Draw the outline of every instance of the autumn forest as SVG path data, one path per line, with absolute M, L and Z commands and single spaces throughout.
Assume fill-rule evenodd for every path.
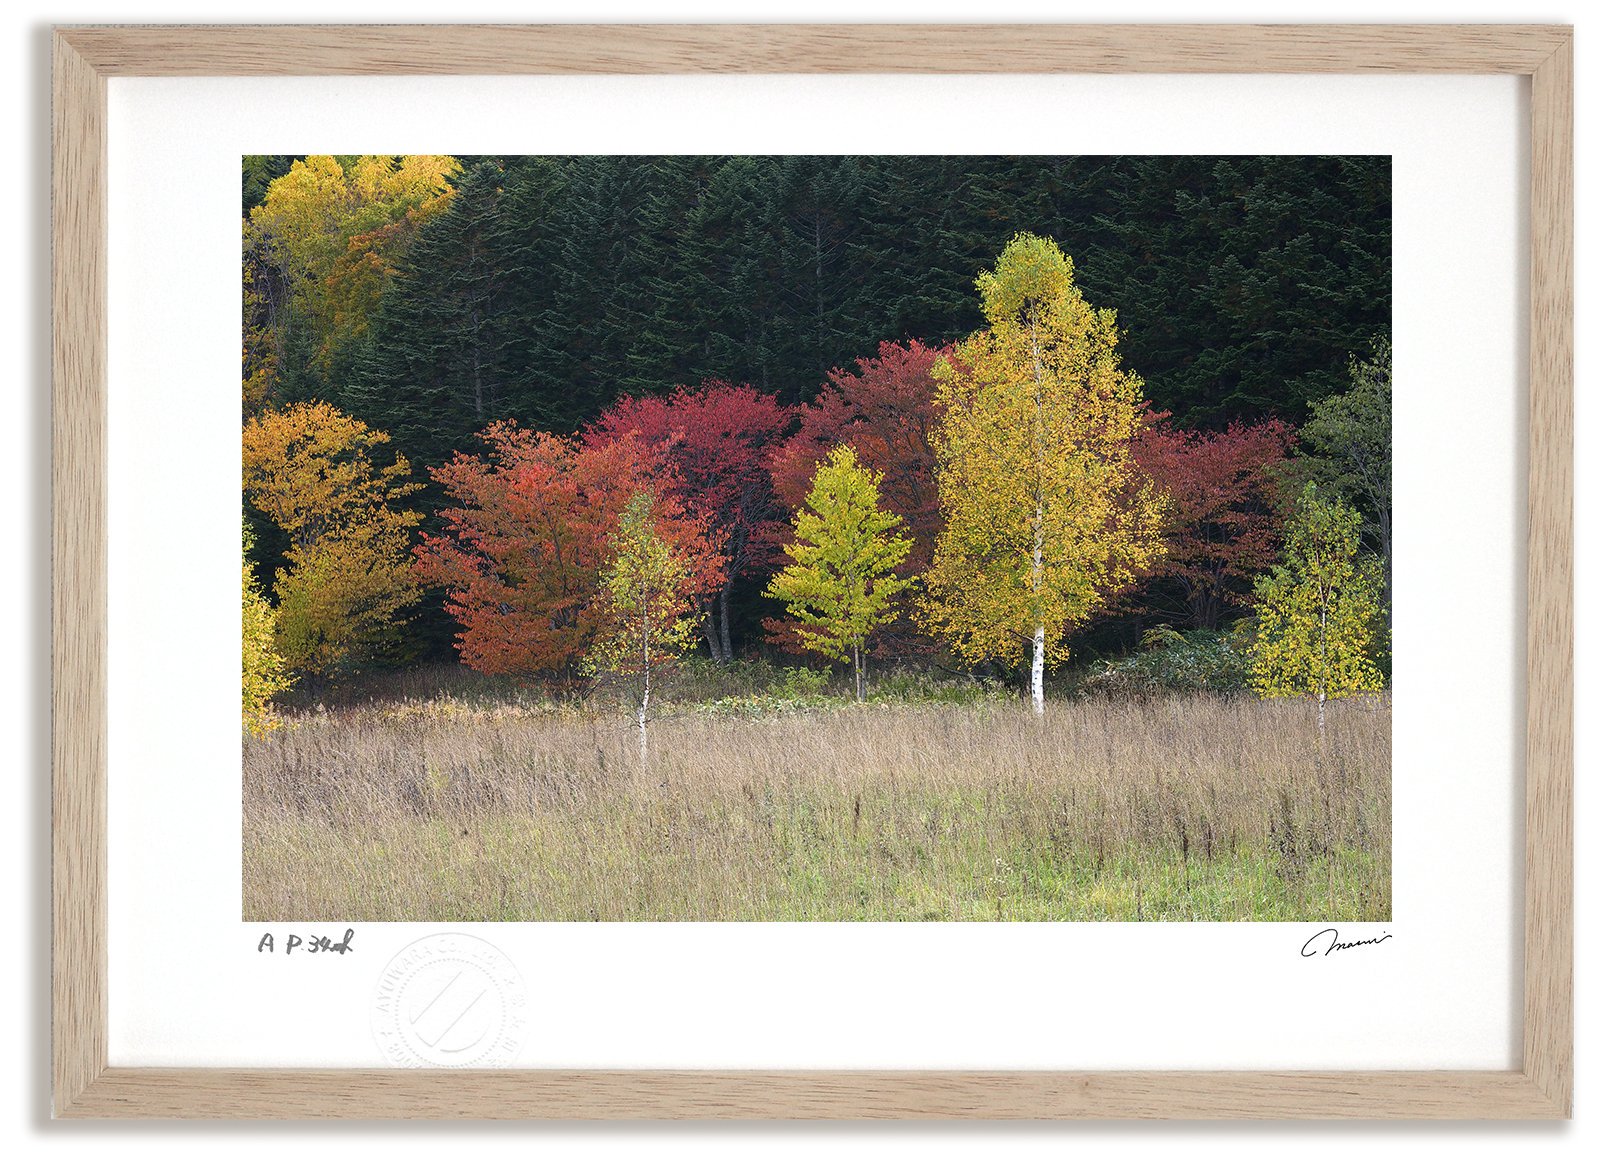
M 242 167 L 244 908 L 249 920 L 737 919 L 1387 919 L 1389 915 L 1390 163 L 1381 157 L 591 156 L 245 156 Z

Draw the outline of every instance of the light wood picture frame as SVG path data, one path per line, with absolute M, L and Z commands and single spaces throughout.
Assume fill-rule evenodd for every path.
M 1570 1115 L 1573 1090 L 1573 744 L 1573 306 L 1572 29 L 1558 26 L 557 25 L 545 26 L 58 27 L 53 36 L 53 947 L 52 1092 L 56 1117 L 741 1118 L 1560 1118 Z M 107 845 L 107 192 L 107 80 L 113 77 L 647 73 L 713 72 L 1422 73 L 1495 74 L 1531 77 L 1530 274 L 1525 837 L 1522 1062 L 1503 1071 L 1369 1072 L 773 1071 L 523 1070 L 453 1071 L 111 1067 L 108 1062 Z

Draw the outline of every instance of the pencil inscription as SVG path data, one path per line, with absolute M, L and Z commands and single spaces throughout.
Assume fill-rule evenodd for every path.
M 1379 936 L 1347 941 L 1340 941 L 1337 928 L 1326 928 L 1316 933 L 1301 946 L 1300 955 L 1306 957 L 1331 954 L 1368 945 L 1379 944 L 1392 938 L 1392 934 L 1386 933 Z
M 288 956 L 300 952 L 307 955 L 328 953 L 347 954 L 354 951 L 353 944 L 354 928 L 346 928 L 341 939 L 336 941 L 325 935 L 313 935 L 306 939 L 292 932 L 283 939 L 283 955 Z M 277 943 L 272 932 L 262 934 L 258 942 L 257 951 L 277 954 Z

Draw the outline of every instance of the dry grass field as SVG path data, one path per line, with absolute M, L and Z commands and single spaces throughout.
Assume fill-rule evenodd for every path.
M 247 920 L 391 921 L 610 920 L 1387 920 L 1390 916 L 1390 717 L 1387 699 L 1345 702 L 1330 711 L 1326 745 L 1319 750 L 1313 708 L 1302 702 L 1186 696 L 1143 702 L 1055 702 L 1042 722 L 1014 702 L 762 708 L 681 708 L 653 725 L 649 768 L 639 766 L 634 733 L 614 711 L 572 705 L 471 703 L 450 697 L 299 714 L 270 736 L 244 742 L 243 909 Z

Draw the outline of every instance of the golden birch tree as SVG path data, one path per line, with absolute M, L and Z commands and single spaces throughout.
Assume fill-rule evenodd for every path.
M 653 695 L 664 672 L 695 646 L 703 615 L 695 608 L 708 579 L 720 576 L 719 557 L 698 531 L 684 532 L 694 524 L 679 517 L 676 535 L 689 543 L 674 545 L 658 519 L 658 501 L 647 491 L 639 491 L 627 502 L 611 540 L 611 557 L 601 575 L 598 599 L 603 619 L 595 642 L 584 663 L 589 674 L 611 678 L 624 686 L 637 726 L 641 767 L 648 763 L 648 718 Z
M 1131 449 L 1142 401 L 1142 381 L 1119 363 L 1115 312 L 1090 306 L 1073 281 L 1071 262 L 1050 239 L 1019 233 L 977 283 L 988 327 L 963 340 L 937 368 L 939 418 L 932 433 L 938 491 L 945 522 L 928 576 L 924 621 L 970 663 L 994 660 L 1016 666 L 1031 647 L 1031 695 L 1035 712 L 1043 713 L 1045 668 L 1066 658 L 1065 638 L 1106 599 L 1160 557 L 1162 498 L 1134 461 Z
M 1359 554 L 1361 516 L 1341 501 L 1320 496 L 1314 483 L 1306 486 L 1288 525 L 1282 562 L 1257 580 L 1257 630 L 1248 682 L 1263 697 L 1313 696 L 1316 700 L 1319 735 L 1325 728 L 1326 700 L 1383 689 L 1383 678 L 1377 659 L 1383 636 L 1383 564 L 1378 558 Z

